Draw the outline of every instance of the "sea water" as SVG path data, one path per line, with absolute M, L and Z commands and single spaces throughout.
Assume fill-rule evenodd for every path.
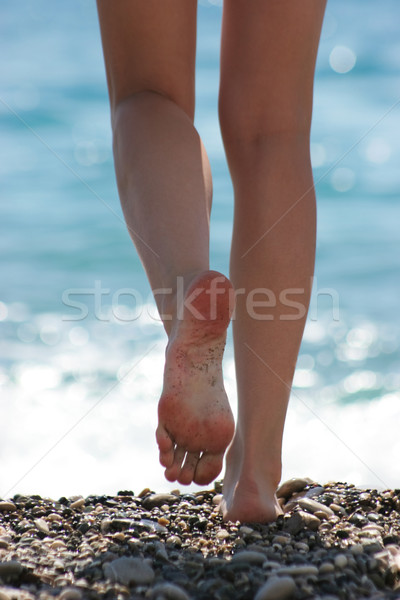
M 28 0 L 22 12 L 17 2 L 2 0 L 0 27 L 2 58 L 0 89 L 1 258 L 0 349 L 0 496 L 26 492 L 52 495 L 114 493 L 120 489 L 170 489 L 174 486 L 164 480 L 155 444 L 156 408 L 161 386 L 165 340 L 142 268 L 124 226 L 113 170 L 109 113 L 101 45 L 94 3 L 88 0 Z M 399 233 L 400 79 L 399 4 L 393 0 L 377 1 L 333 0 L 328 5 L 317 64 L 312 141 L 312 158 L 318 198 L 318 239 L 316 276 L 310 314 L 299 358 L 284 437 L 283 478 L 306 475 L 323 482 L 334 478 L 372 487 L 399 487 L 400 357 L 400 238 Z M 211 232 L 212 268 L 227 272 L 232 221 L 232 189 L 224 157 L 217 117 L 221 2 L 200 2 L 197 71 L 197 124 L 211 159 L 215 190 Z M 232 345 L 230 336 L 224 365 L 227 390 L 236 411 L 236 397 Z

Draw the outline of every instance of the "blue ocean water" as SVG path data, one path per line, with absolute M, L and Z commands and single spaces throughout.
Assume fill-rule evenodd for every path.
M 0 0 L 0 35 L 3 57 L 0 82 L 0 173 L 1 177 L 0 298 L 0 496 L 26 491 L 52 495 L 104 492 L 149 486 L 160 490 L 172 488 L 163 478 L 154 441 L 156 406 L 161 384 L 165 340 L 143 271 L 124 226 L 113 171 L 108 102 L 95 3 L 85 0 L 56 3 L 46 0 L 28 0 L 23 11 L 12 0 Z M 399 224 L 400 43 L 398 37 L 400 5 L 394 1 L 333 0 L 328 4 L 317 65 L 312 138 L 312 155 L 318 200 L 319 235 L 313 301 L 298 364 L 285 435 L 283 476 L 308 475 L 322 481 L 339 479 L 376 487 L 400 486 L 398 420 L 400 413 L 400 245 Z M 213 268 L 227 272 L 232 219 L 232 190 L 222 148 L 217 117 L 218 65 L 221 7 L 218 0 L 200 2 L 197 72 L 197 125 L 209 153 L 214 179 L 214 200 L 211 243 Z M 231 341 L 226 352 L 225 370 L 227 389 L 235 406 L 234 370 Z

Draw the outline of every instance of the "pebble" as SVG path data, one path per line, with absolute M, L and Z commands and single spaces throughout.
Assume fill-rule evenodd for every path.
M 344 569 L 347 566 L 348 562 L 346 555 L 342 554 L 338 554 L 334 559 L 335 568 L 336 567 L 340 569 Z
M 273 577 L 266 582 L 258 591 L 253 600 L 289 600 L 295 596 L 296 592 L 296 585 L 292 577 Z
M 248 550 L 244 550 L 237 553 L 232 556 L 231 562 L 235 564 L 243 563 L 246 564 L 263 564 L 265 560 L 265 555 L 260 552 L 252 551 Z
M 272 542 L 274 544 L 279 544 L 284 545 L 288 544 L 292 541 L 290 537 L 281 535 L 277 535 L 273 537 Z
M 23 570 L 23 566 L 20 562 L 15 560 L 0 562 L 0 577 L 3 578 L 13 577 L 17 576 L 21 574 Z
M 317 497 L 324 493 L 325 492 L 325 488 L 321 486 L 317 486 L 308 490 L 304 493 L 304 497 L 313 498 L 313 497 Z
M 34 520 L 34 523 L 37 529 L 41 532 L 47 535 L 48 533 L 49 535 L 50 531 L 48 525 L 44 519 L 40 518 Z
M 254 529 L 248 526 L 242 526 L 239 528 L 239 532 L 244 535 L 251 535 L 253 532 L 254 534 Z
M 318 568 L 313 565 L 309 565 L 296 565 L 284 567 L 280 568 L 278 572 L 280 574 L 298 576 L 318 575 Z
M 173 536 L 169 536 L 166 541 L 167 544 L 175 545 L 180 547 L 182 545 L 182 541 L 181 540 L 178 536 L 174 535 Z
M 334 503 L 331 503 L 329 507 L 333 512 L 343 514 L 341 515 L 345 515 L 347 514 L 345 509 L 341 506 Z
M 217 494 L 213 497 L 212 501 L 213 505 L 218 506 L 220 506 L 219 505 L 223 498 L 223 495 L 221 494 Z
M 298 511 L 293 513 L 289 519 L 285 522 L 284 529 L 288 532 L 294 535 L 298 533 L 303 529 L 307 528 L 316 532 L 321 522 L 318 518 L 311 514 L 302 511 Z
M 189 595 L 180 587 L 174 584 L 170 583 L 162 583 L 155 586 L 151 591 L 149 596 L 150 600 L 190 600 Z
M 303 542 L 297 542 L 295 545 L 296 550 L 300 551 L 301 552 L 308 552 L 309 550 L 309 545 Z
M 0 589 L 0 600 L 11 600 L 11 596 L 3 589 Z
M 141 585 L 151 584 L 154 580 L 155 574 L 152 568 L 144 560 L 139 558 L 121 557 L 109 563 L 106 563 L 103 568 L 104 575 L 112 581 L 120 583 L 128 586 L 132 584 Z
M 173 503 L 176 503 L 179 498 L 176 495 L 167 493 L 161 493 L 157 494 L 152 494 L 142 499 L 142 504 L 148 511 L 156 507 L 160 507 L 164 504 L 169 505 Z
M 327 516 L 333 516 L 334 512 L 327 506 L 310 498 L 300 498 L 298 502 L 299 506 L 303 509 L 311 513 L 315 513 L 317 511 L 323 512 Z
M 74 510 L 76 510 L 84 507 L 85 505 L 85 499 L 83 498 L 79 498 L 70 504 L 70 508 Z
M 319 568 L 319 573 L 324 574 L 329 574 L 333 573 L 335 569 L 333 564 L 329 562 L 325 562 L 321 564 Z
M 300 478 L 293 478 L 286 481 L 277 488 L 276 494 L 278 498 L 283 497 L 288 498 L 294 494 L 301 491 L 311 483 L 308 479 Z
M 58 600 L 81 600 L 82 598 L 82 593 L 79 589 L 70 587 L 63 590 L 58 597 Z
M 362 554 L 364 550 L 362 545 L 360 544 L 355 544 L 350 547 L 350 551 L 353 555 L 357 555 Z
M 64 549 L 66 548 L 65 543 L 61 540 L 55 540 L 55 541 L 51 543 L 50 547 L 52 548 L 50 549 L 57 550 Z
M 15 504 L 13 502 L 9 501 L 0 501 L 0 512 L 13 512 L 17 510 L 17 508 Z
M 230 535 L 228 531 L 224 529 L 222 529 L 218 531 L 216 535 L 216 538 L 222 540 L 228 539 L 230 536 Z

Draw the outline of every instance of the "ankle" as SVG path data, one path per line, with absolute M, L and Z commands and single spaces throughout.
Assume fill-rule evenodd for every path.
M 160 316 L 169 339 L 176 329 L 179 321 L 178 315 L 179 311 L 179 303 L 183 303 L 183 298 L 193 279 L 204 271 L 197 269 L 177 276 L 171 280 L 171 285 L 164 287 L 165 293 L 163 294 L 157 294 L 158 298 L 157 303 Z
M 281 445 L 272 443 L 265 436 L 258 445 L 254 439 L 247 440 L 237 430 L 228 451 L 227 458 L 227 469 L 231 464 L 234 469 L 240 471 L 240 480 L 249 485 L 253 483 L 262 482 L 269 483 L 275 490 L 281 479 L 282 468 L 281 453 Z

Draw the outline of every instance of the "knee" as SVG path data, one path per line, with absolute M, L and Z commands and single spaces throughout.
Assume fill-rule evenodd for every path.
M 111 118 L 113 129 L 117 126 L 121 119 L 124 120 L 125 112 L 134 109 L 141 111 L 152 111 L 156 110 L 162 105 L 168 104 L 172 108 L 176 110 L 183 111 L 193 124 L 194 118 L 194 98 L 186 97 L 163 90 L 144 88 L 122 96 L 110 102 L 111 110 Z
M 219 100 L 219 116 L 221 131 L 226 150 L 235 149 L 241 151 L 248 152 L 252 150 L 258 151 L 263 147 L 269 148 L 278 145 L 293 148 L 299 146 L 309 145 L 311 121 L 311 98 L 309 103 L 297 100 L 283 99 L 278 102 L 273 101 L 253 103 L 247 94 L 240 91 L 235 93 L 225 92 L 221 89 Z

